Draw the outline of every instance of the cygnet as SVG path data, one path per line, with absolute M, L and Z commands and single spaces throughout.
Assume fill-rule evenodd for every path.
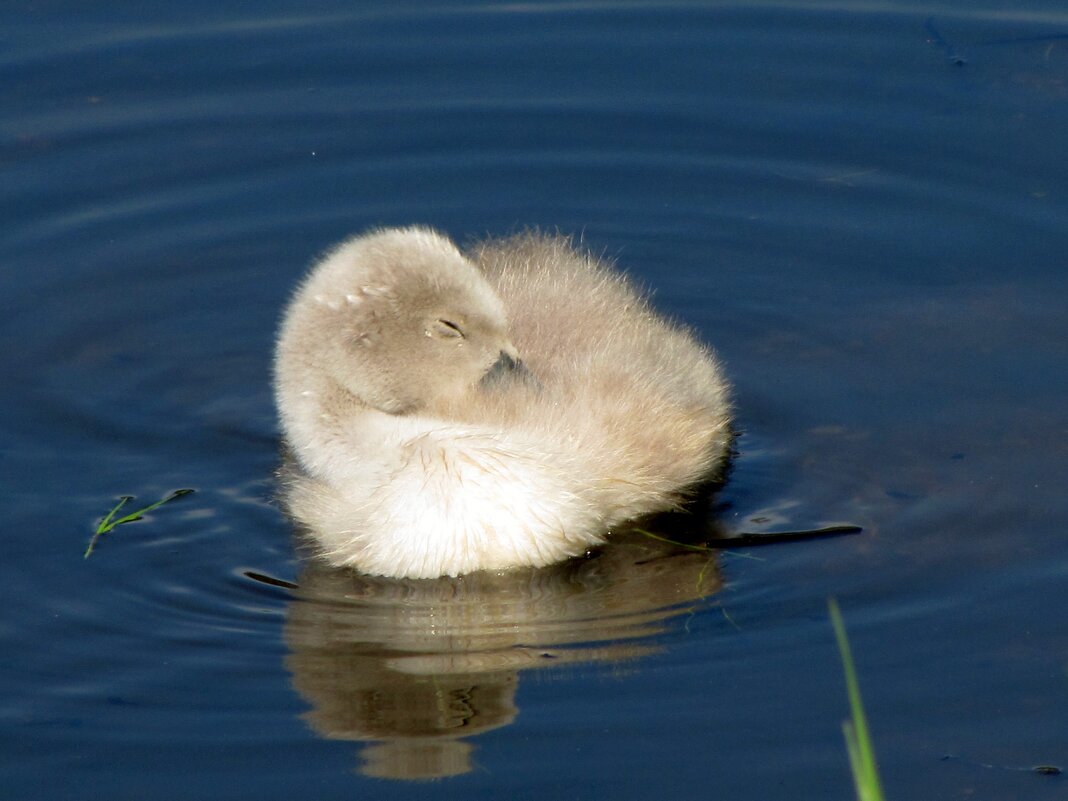
M 275 358 L 275 391 L 285 440 L 297 469 L 289 471 L 282 491 L 289 511 L 307 528 L 327 562 L 375 575 L 421 578 L 549 564 L 585 553 L 624 521 L 678 507 L 697 484 L 714 477 L 724 462 L 730 441 L 728 388 L 713 353 L 684 329 L 660 317 L 625 277 L 562 237 L 532 233 L 483 242 L 464 254 L 446 237 L 428 228 L 382 229 L 350 239 L 327 254 L 300 285 L 284 315 Z

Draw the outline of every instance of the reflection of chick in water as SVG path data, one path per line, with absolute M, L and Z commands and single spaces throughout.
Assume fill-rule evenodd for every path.
M 630 533 L 589 558 L 551 567 L 430 580 L 401 580 L 363 576 L 310 561 L 300 579 L 301 589 L 287 617 L 286 637 L 291 653 L 288 662 L 296 689 L 313 705 L 305 719 L 323 737 L 374 742 L 363 749 L 361 771 L 367 775 L 403 779 L 437 778 L 469 772 L 471 746 L 462 739 L 512 722 L 516 715 L 515 696 L 519 670 L 571 662 L 608 661 L 635 658 L 656 649 L 643 640 L 663 630 L 670 619 L 690 610 L 686 604 L 719 590 L 720 582 L 713 558 Z

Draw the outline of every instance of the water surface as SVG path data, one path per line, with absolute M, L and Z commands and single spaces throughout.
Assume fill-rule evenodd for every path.
M 1 795 L 13 798 L 436 798 L 847 799 L 852 791 L 839 724 L 848 709 L 824 602 L 837 595 L 849 626 L 889 798 L 1048 799 L 1064 796 L 1064 777 L 1036 775 L 1033 765 L 1067 763 L 1063 724 L 1068 707 L 1067 405 L 1068 15 L 1058 3 L 840 3 L 235 4 L 104 9 L 36 2 L 3 12 L 0 168 L 0 469 L 5 527 L 0 673 Z M 331 573 L 303 560 L 292 527 L 271 499 L 280 456 L 268 374 L 276 319 L 296 280 L 325 246 L 372 225 L 431 224 L 459 239 L 533 225 L 573 233 L 655 290 L 656 303 L 718 348 L 736 388 L 740 440 L 729 483 L 684 533 L 766 531 L 855 522 L 864 534 L 708 556 L 629 536 L 591 559 L 528 574 L 414 586 Z M 148 503 L 181 486 L 197 492 L 107 536 L 88 561 L 81 556 L 96 523 L 121 494 Z M 297 591 L 250 578 L 249 572 L 300 585 Z

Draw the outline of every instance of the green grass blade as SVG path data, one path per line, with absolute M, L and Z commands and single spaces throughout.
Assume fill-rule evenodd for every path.
M 146 514 L 167 503 L 192 492 L 192 490 L 177 490 L 166 497 L 137 511 L 133 512 L 118 520 L 113 524 L 112 528 L 118 525 L 139 520 Z
M 194 492 L 192 489 L 179 489 L 157 502 L 117 519 L 116 515 L 129 501 L 133 500 L 133 496 L 121 496 L 120 500 L 100 522 L 83 555 L 83 559 L 87 559 L 94 550 L 100 537 L 108 533 L 118 526 L 142 519 L 143 515 L 169 502 Z
M 118 511 L 128 502 L 133 500 L 133 496 L 121 496 L 117 505 L 112 508 L 104 519 L 100 523 L 97 528 L 96 533 L 98 536 L 108 532 L 117 524 L 111 522 Z
M 87 559 L 93 551 L 100 537 L 113 529 L 118 523 L 113 521 L 116 514 L 126 503 L 133 499 L 132 496 L 121 496 L 119 501 L 100 522 L 83 555 L 83 559 Z
M 863 761 L 854 726 L 851 721 L 842 721 L 842 727 L 857 798 L 861 801 L 878 801 L 877 796 L 874 800 L 869 787 L 865 783 Z
M 858 797 L 862 801 L 884 801 L 884 796 L 865 714 L 850 647 L 838 603 L 832 598 L 828 600 L 829 611 L 844 669 L 852 719 L 843 723 L 843 730 Z

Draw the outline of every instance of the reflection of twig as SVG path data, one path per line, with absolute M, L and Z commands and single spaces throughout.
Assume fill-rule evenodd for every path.
M 84 553 L 83 558 L 87 559 L 93 551 L 100 537 L 108 533 L 120 525 L 141 520 L 143 515 L 169 502 L 194 492 L 192 489 L 179 489 L 160 500 L 136 511 L 116 519 L 117 513 L 124 507 L 126 503 L 134 499 L 133 496 L 124 495 L 99 524 Z

